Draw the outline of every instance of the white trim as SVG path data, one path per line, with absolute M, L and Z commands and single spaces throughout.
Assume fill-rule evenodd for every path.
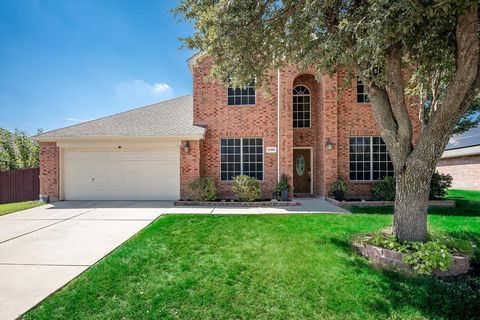
M 261 182 L 265 181 L 265 139 L 262 137 L 256 136 L 252 136 L 254 137 L 220 137 L 219 142 L 219 165 L 220 163 L 219 170 L 219 181 L 223 183 L 229 183 L 233 182 L 233 178 L 232 180 L 223 180 L 221 176 L 222 172 L 221 163 L 222 165 L 221 155 L 222 157 L 221 146 L 222 148 L 221 141 L 223 139 L 239 139 L 240 141 L 240 175 L 243 175 L 243 140 L 246 139 L 261 139 L 262 141 L 262 178 L 261 180 L 257 179 L 260 183 Z
M 476 146 L 474 146 L 461 148 L 449 150 L 444 151 L 444 152 L 441 157 L 441 159 L 457 157 L 473 155 L 477 155 L 480 154 L 480 145 Z
M 298 84 L 292 88 L 292 91 L 296 88 L 302 86 L 307 88 L 309 92 L 309 94 L 295 94 L 292 92 L 292 126 L 294 130 L 301 129 L 311 129 L 312 127 L 312 90 L 306 85 L 302 84 Z M 303 97 L 308 96 L 309 98 L 309 126 L 307 127 L 295 127 L 293 126 L 294 116 L 293 116 L 295 111 L 293 109 L 294 109 L 293 102 L 293 97 L 295 97 L 296 96 L 301 96 Z M 305 119 L 302 120 L 305 121 Z
M 190 70 L 193 71 L 193 66 L 194 68 L 197 64 L 198 60 L 204 56 L 204 53 L 198 53 L 187 59 L 187 64 Z
M 59 182 L 58 186 L 59 190 L 59 201 L 64 200 L 64 157 L 65 149 L 63 148 L 59 148 L 59 172 L 58 174 L 59 178 Z
M 312 194 L 314 193 L 313 189 L 314 171 L 313 152 L 313 147 L 293 147 L 293 150 L 298 149 L 309 149 L 310 151 L 310 168 L 311 166 L 310 172 L 311 176 L 310 187 L 310 193 L 307 194 Z M 295 188 L 294 184 L 293 187 L 294 188 Z M 293 153 L 292 154 L 293 156 Z
M 32 137 L 31 139 L 35 141 L 42 142 L 50 142 L 73 141 L 87 141 L 110 140 L 131 140 L 135 141 L 142 140 L 148 140 L 152 141 L 157 140 L 199 140 L 204 139 L 204 134 L 197 134 L 195 135 L 157 136 L 74 136 L 66 137 L 58 136 L 40 137 Z

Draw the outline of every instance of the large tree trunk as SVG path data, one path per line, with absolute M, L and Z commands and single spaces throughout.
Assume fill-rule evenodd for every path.
M 399 241 L 426 241 L 427 237 L 427 215 L 429 195 L 431 174 L 411 167 L 396 175 L 396 195 L 395 202 L 393 230 L 396 236 Z
M 371 100 L 375 117 L 395 168 L 396 180 L 396 196 L 394 214 L 394 232 L 399 241 L 427 241 L 427 215 L 430 181 L 438 160 L 443 152 L 453 128 L 467 110 L 474 98 L 480 94 L 480 54 L 479 41 L 477 33 L 478 23 L 478 1 L 469 1 L 469 7 L 464 11 L 459 11 L 457 18 L 455 39 L 456 43 L 455 62 L 456 69 L 445 90 L 445 95 L 423 129 L 414 146 L 413 143 L 411 120 L 404 99 L 405 91 L 402 73 L 402 59 L 403 55 L 401 42 L 392 44 L 387 50 L 386 73 L 387 85 L 377 84 L 373 77 L 363 77 Z

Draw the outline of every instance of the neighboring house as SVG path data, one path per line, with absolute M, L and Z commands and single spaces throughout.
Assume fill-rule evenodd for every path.
M 393 167 L 376 125 L 369 101 L 361 82 L 353 81 L 350 87 L 343 88 L 346 73 L 316 78 L 314 70 L 300 71 L 293 67 L 271 71 L 269 89 L 251 86 L 243 89 L 228 88 L 219 83 L 204 80 L 213 64 L 210 57 L 196 56 L 187 61 L 193 74 L 193 95 L 178 98 L 39 135 L 36 139 L 41 142 L 41 193 L 53 199 L 175 199 L 189 197 L 188 182 L 201 175 L 215 178 L 221 196 L 231 196 L 232 179 L 235 175 L 244 174 L 256 177 L 261 183 L 264 194 L 270 196 L 281 174 L 287 174 L 297 194 L 325 196 L 333 182 L 340 176 L 346 180 L 351 195 L 369 195 L 374 181 L 393 173 Z M 414 100 L 408 97 L 410 114 L 414 122 L 414 134 L 418 136 L 419 126 Z
M 437 166 L 437 170 L 442 173 L 449 174 L 453 176 L 452 188 L 472 190 L 480 190 L 480 127 L 476 127 L 460 135 L 451 138 Z

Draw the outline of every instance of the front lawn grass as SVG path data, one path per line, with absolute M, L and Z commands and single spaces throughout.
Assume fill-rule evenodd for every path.
M 412 277 L 389 271 L 377 271 L 351 250 L 351 240 L 357 233 L 377 231 L 391 224 L 392 215 L 372 214 L 323 215 L 249 216 L 164 216 L 26 315 L 25 319 L 387 319 L 472 319 L 480 316 L 480 279 L 475 276 L 466 276 L 454 279 L 437 279 L 429 277 Z M 428 224 L 432 230 L 466 235 L 480 240 L 480 217 L 430 215 Z
M 24 210 L 42 205 L 44 204 L 38 201 L 26 201 L 24 202 L 20 202 L 4 204 L 0 204 L 0 216 L 3 215 L 19 211 Z
M 461 200 L 480 201 L 480 191 L 468 190 L 454 189 L 450 189 L 449 188 L 447 197 L 448 199 Z

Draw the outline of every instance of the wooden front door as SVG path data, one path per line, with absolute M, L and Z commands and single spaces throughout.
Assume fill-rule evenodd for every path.
M 311 149 L 294 149 L 293 154 L 294 159 L 293 160 L 294 170 L 293 179 L 294 193 L 311 193 Z

